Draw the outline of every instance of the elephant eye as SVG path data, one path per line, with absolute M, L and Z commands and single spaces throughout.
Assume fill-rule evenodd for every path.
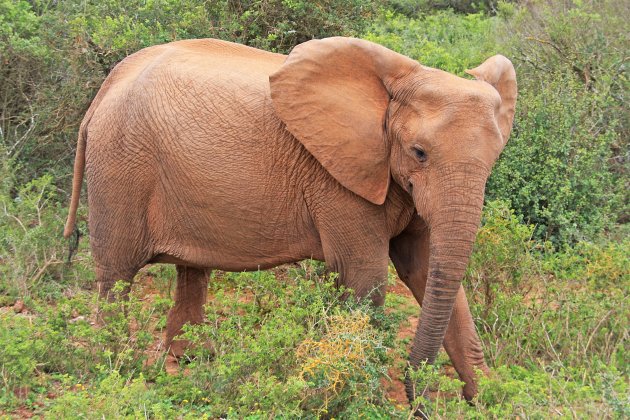
M 414 152 L 417 158 L 420 162 L 425 162 L 427 159 L 427 155 L 425 151 L 420 147 L 419 146 L 415 146 L 414 148 Z

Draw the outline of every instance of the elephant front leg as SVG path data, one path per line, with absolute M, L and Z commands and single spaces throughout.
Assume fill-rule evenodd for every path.
M 206 270 L 177 265 L 177 279 L 175 295 L 175 305 L 169 312 L 167 317 L 166 332 L 166 345 L 174 356 L 181 357 L 189 345 L 188 340 L 173 339 L 181 333 L 182 327 L 185 323 L 195 324 L 199 324 L 203 322 L 204 318 L 204 311 L 203 306 L 206 302 L 207 296 L 208 278 L 208 274 Z
M 370 246 L 358 246 L 354 249 L 343 246 L 339 246 L 335 243 L 330 244 L 324 243 L 324 254 L 328 270 L 338 273 L 336 285 L 351 289 L 357 299 L 370 299 L 374 305 L 378 307 L 384 304 L 387 281 L 388 264 L 387 243 L 383 244 L 366 241 Z
M 487 374 L 488 368 L 484 359 L 481 343 L 475 328 L 463 287 L 460 286 L 443 344 L 460 378 L 464 383 L 463 395 L 469 401 L 477 394 L 477 381 L 475 373 L 476 368 Z M 426 226 L 421 219 L 416 218 L 406 230 L 390 242 L 390 256 L 401 279 L 408 287 L 420 305 L 422 306 L 428 274 L 429 248 L 429 234 Z
M 384 305 L 389 259 L 388 253 L 389 247 L 388 223 L 382 208 L 360 199 L 343 189 L 330 193 L 320 194 L 321 186 L 311 192 L 319 201 L 309 203 L 309 207 L 317 210 L 312 217 L 316 219 L 322 253 L 328 270 L 339 273 L 336 284 L 354 290 L 354 296 L 359 299 L 369 299 L 376 307 Z M 339 186 L 335 184 L 334 188 L 338 190 Z
M 460 286 L 449 324 L 446 333 L 443 344 L 453 364 L 461 379 L 465 384 L 463 390 L 463 395 L 466 400 L 470 401 L 477 393 L 477 382 L 475 368 L 487 375 L 489 370 L 484 358 L 482 345 L 476 330 L 474 324 L 465 293 L 464 288 Z
M 387 282 L 387 260 L 380 264 L 376 264 L 372 261 L 364 263 L 358 262 L 356 266 L 353 264 L 334 271 L 339 271 L 339 284 L 354 290 L 354 295 L 359 299 L 369 299 L 376 308 L 384 305 Z

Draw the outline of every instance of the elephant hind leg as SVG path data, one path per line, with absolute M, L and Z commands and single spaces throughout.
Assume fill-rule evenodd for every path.
M 97 240 L 96 233 L 91 236 L 91 243 L 92 253 L 95 263 L 96 281 L 100 299 L 112 302 L 117 296 L 126 300 L 135 276 L 140 269 L 148 262 L 150 255 L 146 250 L 147 247 L 143 247 L 137 246 L 135 241 L 117 237 L 112 234 L 116 232 L 108 232 L 109 235 L 103 240 Z M 122 281 L 128 284 L 119 295 L 112 292 L 113 288 L 117 281 Z
M 133 280 L 140 266 L 126 269 L 112 268 L 98 263 L 97 260 L 95 269 L 96 275 L 96 284 L 99 297 L 99 302 L 96 313 L 96 321 L 97 325 L 103 326 L 107 324 L 109 319 L 117 314 L 119 310 L 107 309 L 106 303 L 112 303 L 118 299 L 128 299 L 128 295 L 130 291 Z M 124 281 L 125 285 L 122 291 L 114 292 L 114 287 L 118 281 Z
M 206 302 L 207 297 L 208 277 L 208 270 L 189 267 L 182 265 L 177 265 L 177 278 L 175 296 L 175 305 L 169 312 L 167 317 L 166 334 L 166 347 L 170 347 L 170 351 L 174 356 L 179 357 L 183 355 L 186 348 L 190 344 L 185 340 L 174 340 L 174 338 L 181 333 L 183 325 L 187 323 L 194 324 L 201 324 L 204 319 L 204 313 L 203 306 Z
M 97 288 L 99 295 L 99 299 L 111 302 L 118 296 L 124 299 L 127 298 L 134 278 L 139 268 L 119 269 L 113 269 L 104 267 L 101 265 L 97 264 L 96 269 L 96 276 Z M 112 291 L 115 285 L 119 280 L 126 283 L 124 290 L 118 295 Z

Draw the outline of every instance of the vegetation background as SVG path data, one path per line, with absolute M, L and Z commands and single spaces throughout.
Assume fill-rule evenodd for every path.
M 410 336 L 419 309 L 391 273 L 391 291 L 383 311 L 341 300 L 319 262 L 308 262 L 261 273 L 213 273 L 206 324 L 185 331 L 193 346 L 185 362 L 176 367 L 167 358 L 160 339 L 172 295 L 173 267 L 154 265 L 139 274 L 129 301 L 112 303 L 108 325 L 98 329 L 91 323 L 96 306 L 90 253 L 85 238 L 71 264 L 65 264 L 68 244 L 60 236 L 67 211 L 77 131 L 82 117 L 107 73 L 125 56 L 146 46 L 185 38 L 216 37 L 286 54 L 298 42 L 333 35 L 357 36 L 377 42 L 429 65 L 460 75 L 496 52 L 512 58 L 518 73 L 519 97 L 513 134 L 488 182 L 483 222 L 465 282 L 473 314 L 493 375 L 482 380 L 480 393 L 472 407 L 458 397 L 459 384 L 444 353 L 434 368 L 424 368 L 415 375 L 419 385 L 431 388 L 433 397 L 427 408 L 438 418 L 572 417 L 623 418 L 630 417 L 628 341 L 630 258 L 628 63 L 630 2 L 622 0 L 533 0 L 514 2 L 451 0 L 98 0 L 0 0 L 0 417 L 225 418 L 314 417 L 331 418 L 408 418 L 410 410 L 398 393 Z M 80 208 L 80 230 L 86 235 L 86 208 Z

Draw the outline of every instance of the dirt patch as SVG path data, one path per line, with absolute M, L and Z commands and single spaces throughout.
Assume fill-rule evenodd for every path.
M 381 383 L 386 392 L 389 400 L 397 404 L 406 406 L 408 402 L 405 390 L 404 381 L 404 371 L 407 361 L 407 355 L 410 350 L 413 340 L 419 319 L 418 315 L 412 315 L 400 324 L 397 336 L 397 341 L 408 341 L 404 354 L 402 355 L 394 349 L 390 351 L 395 352 L 394 361 L 392 365 L 388 370 L 388 375 L 391 380 L 383 379 Z M 406 298 L 409 305 L 417 305 L 415 299 L 410 291 L 401 281 L 397 279 L 394 285 L 388 286 L 388 293 L 392 293 Z
M 406 368 L 407 358 L 406 354 L 410 351 L 411 346 L 418 322 L 418 316 L 410 316 L 407 321 L 402 323 L 401 327 L 397 335 L 397 340 L 403 340 L 408 339 L 409 343 L 406 348 L 405 356 L 396 355 L 392 366 L 388 370 L 389 381 L 383 380 L 382 384 L 390 400 L 405 406 L 408 402 L 405 390 L 404 381 L 404 369 Z
M 32 410 L 25 406 L 22 406 L 11 412 L 11 418 L 20 419 L 29 419 L 35 416 L 35 414 Z
M 413 295 L 406 285 L 400 280 L 398 278 L 394 284 L 395 285 L 391 285 L 387 288 L 388 293 L 393 293 L 402 296 L 408 297 L 413 299 Z

